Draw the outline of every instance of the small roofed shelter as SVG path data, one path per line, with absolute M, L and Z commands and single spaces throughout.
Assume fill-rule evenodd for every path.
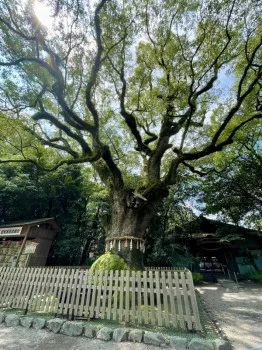
M 45 266 L 50 248 L 52 243 L 60 229 L 53 217 L 50 218 L 38 219 L 7 223 L 0 225 L 0 266 L 28 267 L 33 266 Z

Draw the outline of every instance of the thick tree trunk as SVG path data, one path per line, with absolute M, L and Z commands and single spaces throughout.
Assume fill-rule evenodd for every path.
M 143 262 L 143 258 L 145 246 L 145 234 L 150 221 L 156 212 L 159 200 L 146 200 L 136 195 L 134 195 L 132 191 L 126 192 L 120 192 L 118 191 L 113 193 L 112 200 L 112 208 L 110 221 L 108 223 L 106 245 L 106 249 L 114 251 L 125 260 L 130 267 L 137 270 L 144 270 Z

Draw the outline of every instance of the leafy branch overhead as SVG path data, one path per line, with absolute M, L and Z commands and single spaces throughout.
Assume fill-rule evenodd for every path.
M 241 225 L 243 222 L 250 227 L 261 230 L 262 187 L 261 184 L 262 176 L 261 137 L 261 129 L 258 128 L 255 132 L 251 133 L 249 128 L 245 130 L 246 132 L 241 135 L 237 148 L 234 144 L 228 149 L 226 153 L 222 152 L 214 159 L 218 171 L 208 172 L 210 173 L 198 182 L 198 189 L 200 189 L 198 196 L 200 202 L 205 203 L 205 213 L 211 214 L 218 213 L 226 220 L 230 220 L 236 224 Z
M 33 3 L 3 0 L 0 5 L 0 62 L 1 86 L 0 90 L 1 122 L 0 140 L 1 152 L 0 162 L 20 161 L 33 163 L 44 169 L 53 170 L 64 164 L 91 163 L 105 184 L 116 189 L 121 189 L 132 181 L 130 173 L 135 180 L 135 186 L 146 198 L 157 189 L 161 191 L 176 182 L 179 167 L 186 167 L 189 171 L 202 174 L 198 166 L 200 160 L 222 150 L 236 140 L 238 133 L 249 125 L 255 127 L 259 125 L 262 114 L 262 27 L 259 1 L 223 0 L 218 3 L 211 1 L 166 1 L 146 0 L 121 3 L 117 1 L 102 0 L 98 2 L 76 1 L 70 0 L 53 2 L 49 0 L 42 2 L 49 11 L 52 24 L 45 26 L 37 16 Z

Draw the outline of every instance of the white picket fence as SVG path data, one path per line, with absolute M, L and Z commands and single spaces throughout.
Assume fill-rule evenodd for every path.
M 189 270 L 173 271 L 168 270 L 135 272 L 125 271 L 97 271 L 93 272 L 85 269 L 55 267 L 51 268 L 26 268 L 0 267 L 0 307 L 4 308 L 8 307 L 24 309 L 30 312 L 40 312 L 66 316 L 71 319 L 77 316 L 89 319 L 96 318 L 112 320 L 134 324 L 146 324 L 187 329 L 202 330 L 191 272 Z

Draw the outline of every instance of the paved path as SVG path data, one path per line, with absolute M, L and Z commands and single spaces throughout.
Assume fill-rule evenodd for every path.
M 26 329 L 21 327 L 7 327 L 0 323 L 0 349 L 7 350 L 79 350 L 158 350 L 163 348 L 150 345 L 126 342 L 122 343 L 107 342 L 99 340 L 93 340 L 83 337 L 69 337 L 64 335 L 56 334 L 43 330 Z
M 222 328 L 231 342 L 235 350 L 249 350 L 257 348 L 262 349 L 262 286 L 257 284 L 249 283 L 240 283 L 239 288 L 235 288 L 235 285 L 230 286 L 230 284 L 224 283 L 224 287 L 219 284 L 211 283 L 197 288 L 209 309 L 221 325 Z

